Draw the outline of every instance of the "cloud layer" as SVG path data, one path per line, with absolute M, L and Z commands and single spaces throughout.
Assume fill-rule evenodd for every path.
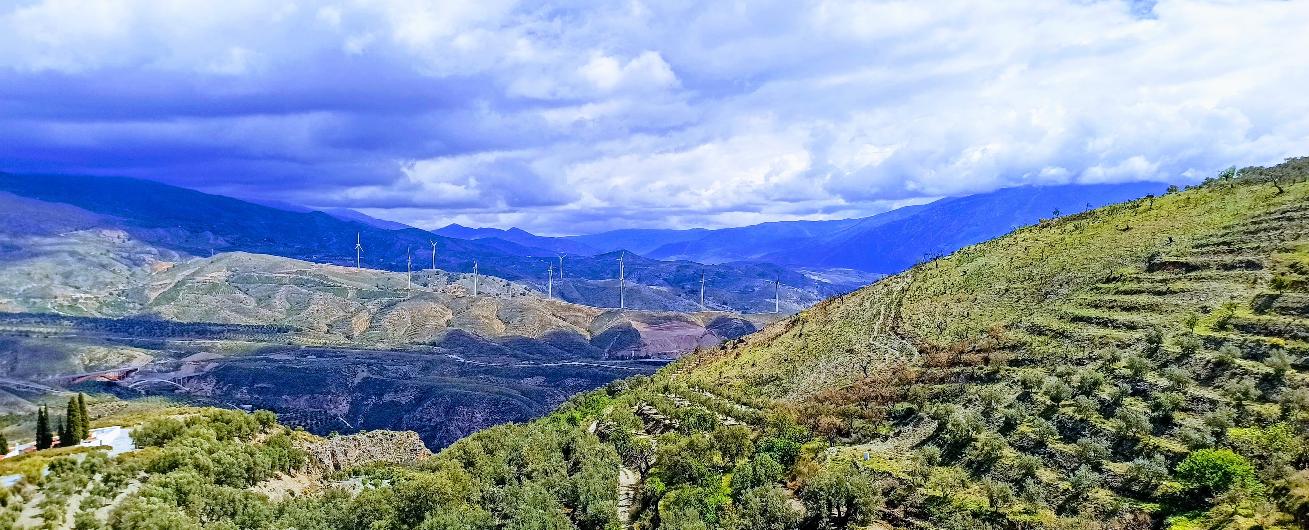
M 552 2 L 402 0 L 271 3 L 260 1 L 43 0 L 0 6 L 0 165 L 2 170 L 132 175 L 251 198 L 360 209 L 376 216 L 432 227 L 450 223 L 524 227 L 546 233 L 577 233 L 629 226 L 726 226 L 780 219 L 856 217 L 932 196 L 968 193 L 1025 183 L 1197 180 L 1231 164 L 1269 164 L 1309 150 L 1309 39 L 1307 2 L 950 1 Z

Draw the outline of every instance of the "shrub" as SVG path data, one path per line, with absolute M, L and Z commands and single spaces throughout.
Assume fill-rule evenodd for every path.
M 1002 437 L 994 433 L 984 432 L 976 437 L 968 447 L 965 454 L 965 460 L 978 470 L 988 470 L 1004 455 L 1007 445 Z
M 1261 463 L 1265 467 L 1291 464 L 1304 458 L 1306 454 L 1306 443 L 1301 433 L 1297 433 L 1293 427 L 1285 422 L 1265 427 L 1233 428 L 1228 430 L 1226 442 L 1235 452 L 1252 461 Z
M 1178 366 L 1169 366 L 1164 369 L 1162 375 L 1175 389 L 1182 390 L 1193 384 L 1193 380 L 1189 372 L 1185 369 Z
M 1082 438 L 1076 442 L 1077 452 L 1084 465 L 1098 465 L 1109 457 L 1110 453 L 1109 444 L 1104 440 L 1097 438 Z
M 1190 493 L 1205 498 L 1236 488 L 1248 489 L 1257 487 L 1254 470 L 1250 463 L 1243 457 L 1227 449 L 1201 449 L 1193 452 L 1177 465 L 1175 472 L 1178 479 Z
M 1224 432 L 1235 424 L 1236 413 L 1231 409 L 1226 407 L 1222 407 L 1205 416 L 1204 423 L 1212 430 L 1218 432 Z
M 1136 355 L 1126 355 L 1123 361 L 1123 369 L 1132 377 L 1138 379 L 1142 378 L 1147 373 L 1153 369 L 1152 363 L 1144 357 Z
M 149 421 L 134 429 L 131 436 L 136 445 L 143 447 L 159 447 L 181 435 L 185 427 L 182 421 L 174 418 L 162 418 Z
M 1139 457 L 1129 464 L 1127 474 L 1132 483 L 1132 487 L 1141 493 L 1148 494 L 1169 478 L 1169 472 L 1166 461 L 1159 455 L 1153 455 L 1149 457 Z
M 1102 480 L 1100 475 L 1084 465 L 1078 468 L 1069 479 L 1069 484 L 1074 497 L 1079 497 L 1084 495 L 1099 486 Z
M 881 501 L 871 480 L 861 473 L 849 466 L 835 468 L 826 468 L 806 484 L 800 491 L 800 497 L 809 515 L 822 528 L 845 528 L 853 524 L 860 524 L 868 522 L 875 512 Z
M 1218 349 L 1213 361 L 1217 366 L 1232 366 L 1241 356 L 1241 350 L 1235 346 L 1229 343 L 1222 346 Z
M 1193 333 L 1185 333 L 1175 337 L 1175 342 L 1181 354 L 1188 357 L 1198 353 L 1203 346 L 1203 342 Z M 1191 324 L 1187 327 L 1193 328 L 1195 324 Z
M 792 440 L 775 437 L 761 439 L 757 445 L 757 454 L 766 454 L 785 468 L 791 467 L 795 462 L 800 452 L 802 445 Z
M 753 530 L 787 530 L 799 527 L 800 515 L 790 508 L 784 495 L 775 487 L 770 486 L 751 489 L 743 494 L 739 502 L 741 519 L 741 528 Z
M 714 442 L 725 462 L 730 465 L 739 459 L 753 453 L 754 449 L 750 438 L 751 432 L 749 428 L 741 425 L 721 426 L 713 431 Z
M 1084 395 L 1093 395 L 1105 381 L 1104 375 L 1095 369 L 1085 368 L 1078 372 L 1075 381 L 1075 385 L 1078 391 Z
M 1262 394 L 1255 382 L 1248 378 L 1244 378 L 1231 381 L 1222 387 L 1227 396 L 1238 405 L 1257 400 Z
M 1264 364 L 1273 371 L 1274 378 L 1279 380 L 1285 377 L 1292 365 L 1292 359 L 1284 350 L 1276 349 L 1264 360 Z
M 1073 389 L 1065 382 L 1055 377 L 1047 377 L 1042 384 L 1041 391 L 1050 401 L 1057 404 L 1071 398 L 1074 393 Z
M 1162 392 L 1155 396 L 1155 408 L 1162 418 L 1172 418 L 1173 414 L 1184 404 L 1186 399 L 1184 395 L 1178 392 Z
M 1200 427 L 1193 425 L 1183 425 L 1177 431 L 1176 438 L 1191 450 L 1214 446 L 1215 441 L 1212 430 L 1206 427 Z
M 1132 408 L 1119 408 L 1114 417 L 1114 428 L 1119 435 L 1126 437 L 1140 437 L 1150 433 L 1152 429 L 1152 427 L 1148 414 L 1142 411 Z
M 761 454 L 753 460 L 740 462 L 734 469 L 731 480 L 731 486 L 734 492 L 741 494 L 759 487 L 776 485 L 784 476 L 785 471 L 781 464 L 767 454 Z
M 712 431 L 719 426 L 720 422 L 716 415 L 708 410 L 697 407 L 684 407 L 678 408 L 674 415 L 680 430 L 687 433 Z

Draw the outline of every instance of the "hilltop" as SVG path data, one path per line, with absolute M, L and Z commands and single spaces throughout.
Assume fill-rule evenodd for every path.
M 650 377 L 634 377 L 575 397 L 552 414 L 529 424 L 499 426 L 474 434 L 412 467 L 365 466 L 347 473 L 380 487 L 351 492 L 332 488 L 344 477 L 320 481 L 317 492 L 290 502 L 243 496 L 247 513 L 263 514 L 237 526 L 294 524 L 301 528 L 612 528 L 1172 528 L 1296 528 L 1309 524 L 1309 389 L 1309 240 L 1309 159 L 1294 159 L 1283 165 L 1225 174 L 1202 185 L 1047 220 L 913 268 L 765 327 L 759 332 L 679 360 Z M 164 466 L 147 457 L 153 485 L 109 520 L 171 520 L 180 524 L 215 516 L 210 504 L 179 495 L 183 476 L 203 492 L 235 487 L 186 463 Z

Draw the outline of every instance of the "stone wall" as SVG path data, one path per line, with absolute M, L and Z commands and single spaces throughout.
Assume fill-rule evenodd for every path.
M 425 446 L 417 433 L 412 431 L 390 431 L 378 430 L 363 432 L 351 435 L 329 437 L 317 441 L 304 443 L 302 447 L 309 455 L 308 467 L 312 470 L 325 474 L 360 465 L 381 462 L 404 465 L 413 464 L 432 454 Z

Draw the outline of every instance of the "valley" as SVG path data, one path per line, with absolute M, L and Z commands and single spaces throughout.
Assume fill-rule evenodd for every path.
M 129 399 L 164 397 L 182 403 L 277 411 L 287 423 L 321 434 L 383 428 L 416 431 L 435 450 L 483 427 L 539 417 L 572 395 L 635 373 L 649 373 L 679 355 L 749 333 L 778 316 L 609 310 L 548 299 L 531 287 L 493 277 L 428 270 L 408 274 L 311 263 L 274 256 L 225 252 L 206 258 L 193 258 L 154 247 L 116 230 L 92 228 L 56 234 L 8 234 L 7 268 L 0 287 L 0 353 L 0 393 L 7 413 L 32 414 L 37 404 L 68 388 Z

